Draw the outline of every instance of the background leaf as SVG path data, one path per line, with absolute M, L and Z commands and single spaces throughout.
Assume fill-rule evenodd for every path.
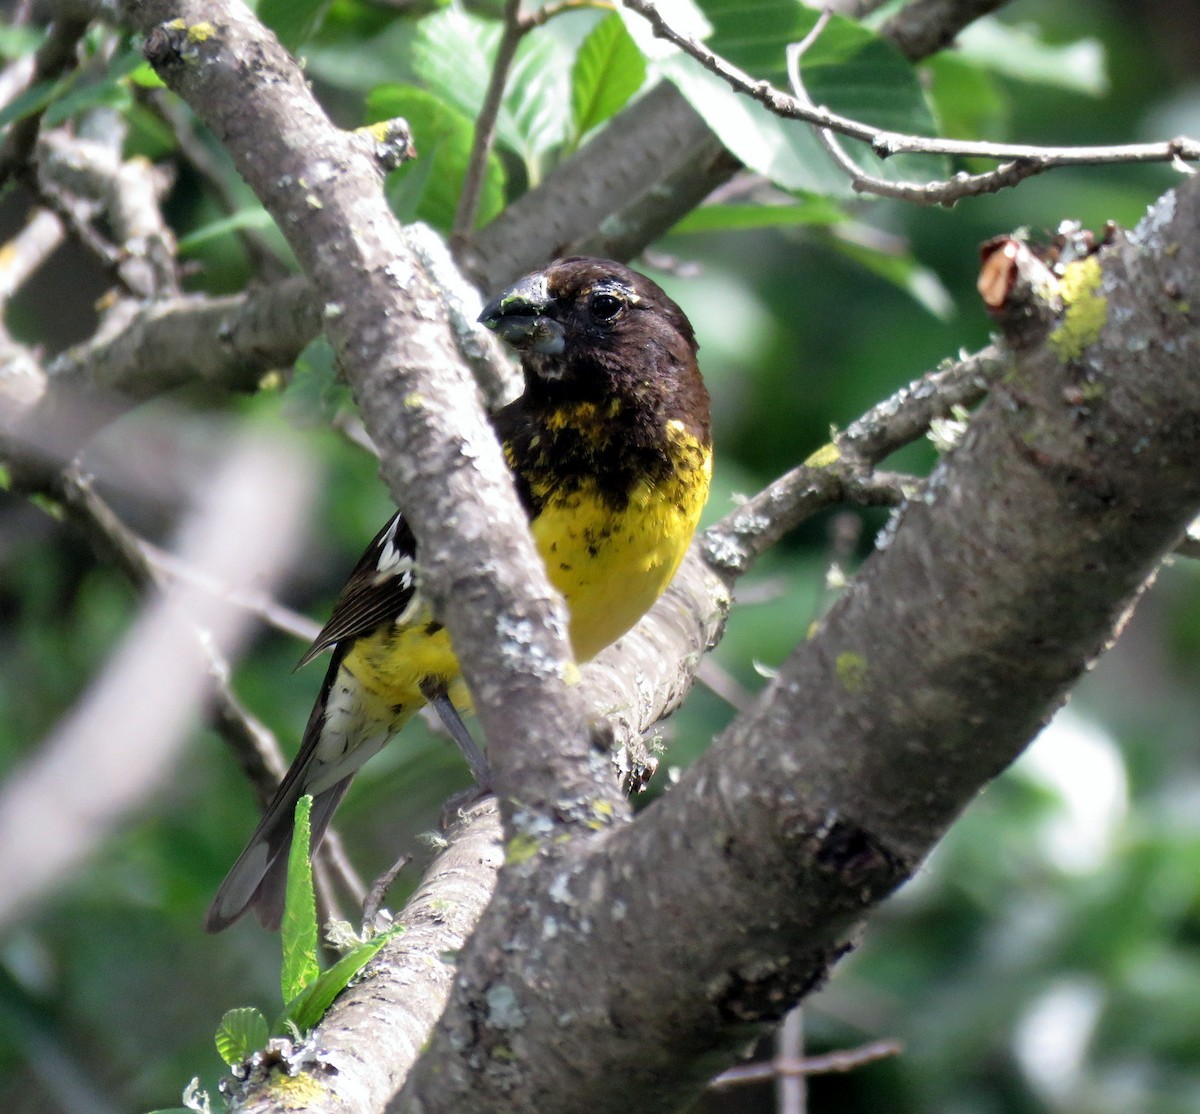
M 293 52 L 313 35 L 329 11 L 333 0 L 259 0 L 257 11 L 258 17 L 275 32 L 282 44 Z
M 389 175 L 388 196 L 393 208 L 403 221 L 421 220 L 445 232 L 451 229 L 468 164 L 475 128 L 469 118 L 434 94 L 408 85 L 387 85 L 374 89 L 368 99 L 368 117 L 372 122 L 402 116 L 410 123 L 419 158 Z M 506 174 L 502 163 L 493 151 L 488 160 L 476 223 L 486 223 L 504 206 Z
M 802 60 L 802 76 L 814 103 L 880 128 L 921 135 L 937 134 L 936 122 L 914 68 L 886 41 L 852 21 L 834 15 Z M 734 154 L 751 167 L 787 189 L 849 197 L 852 192 L 844 175 L 834 167 L 808 125 L 783 119 L 739 94 L 691 59 L 678 54 L 663 64 L 663 72 L 677 85 Z M 768 0 L 749 8 L 735 0 L 704 0 L 701 7 L 714 29 L 708 45 L 755 78 L 766 79 L 785 91 L 788 87 L 785 45 L 803 38 L 816 22 L 818 12 L 786 0 Z M 868 173 L 891 180 L 922 181 L 945 177 L 948 163 L 940 157 L 905 155 L 881 161 L 861 143 L 843 141 L 852 158 Z

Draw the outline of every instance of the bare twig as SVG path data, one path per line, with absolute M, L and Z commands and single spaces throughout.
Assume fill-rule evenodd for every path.
M 941 204 L 949 206 L 966 197 L 979 195 L 1016 185 L 1021 181 L 1040 172 L 1039 164 L 1029 160 L 1011 160 L 991 171 L 973 174 L 960 172 L 949 179 L 924 183 L 897 182 L 865 172 L 844 149 L 829 128 L 816 128 L 817 137 L 829 155 L 850 180 L 853 190 L 925 205 Z M 826 26 L 829 14 L 827 9 L 801 42 L 789 45 L 786 51 L 787 67 L 792 90 L 799 103 L 812 109 L 817 109 L 801 78 L 800 59 Z
M 767 1063 L 759 1063 L 736 1067 L 717 1076 L 710 1084 L 710 1089 L 719 1090 L 739 1085 L 784 1077 L 848 1072 L 864 1065 L 901 1054 L 904 1046 L 898 1041 L 885 1039 L 871 1042 L 854 1048 L 791 1060 L 777 1059 Z
M 32 214 L 24 227 L 4 245 L 0 253 L 0 315 L 14 295 L 49 258 L 64 240 L 64 228 L 62 222 L 55 214 L 44 208 L 39 208 Z
M 36 53 L 34 65 L 29 77 L 29 88 L 38 82 L 53 80 L 75 63 L 76 48 L 88 25 L 88 20 L 69 13 L 54 22 Z M 25 169 L 35 146 L 44 109 L 33 112 L 12 124 L 0 150 L 0 185 L 4 184 L 9 178 Z
M 875 471 L 875 466 L 894 451 L 926 434 L 933 419 L 950 415 L 956 408 L 978 403 L 1005 365 L 996 350 L 990 347 L 955 363 L 931 372 L 867 412 L 804 462 L 746 501 L 705 533 L 703 540 L 704 555 L 711 565 L 735 577 L 744 574 L 759 556 L 794 527 L 821 509 L 842 501 L 868 506 L 895 506 L 913 492 L 920 482 L 914 477 Z
M 474 140 L 453 223 L 452 235 L 457 238 L 468 234 L 474 226 L 497 121 L 509 72 L 518 46 L 529 27 L 522 22 L 520 15 L 520 0 L 506 0 L 504 15 L 504 28 L 497 50 L 489 82 L 475 127 Z
M 1030 173 L 1039 173 L 1056 167 L 1124 163 L 1167 162 L 1177 165 L 1200 160 L 1200 141 L 1184 137 L 1153 143 L 1098 146 L 1056 147 L 933 138 L 886 131 L 840 115 L 780 91 L 766 80 L 757 80 L 691 36 L 676 30 L 650 0 L 626 0 L 627 6 L 647 19 L 656 35 L 672 43 L 735 89 L 783 118 L 799 120 L 868 143 L 875 154 L 884 159 L 900 154 L 935 154 L 958 157 L 982 158 L 1020 165 L 1020 169 L 1003 167 L 989 182 L 977 176 L 966 176 L 958 196 L 1002 188 L 1028 175 L 1023 164 L 1031 164 Z M 939 184 L 923 199 L 928 203 L 948 203 L 955 198 L 947 184 Z M 924 197 L 918 189 L 908 199 L 919 202 Z
M 105 831 L 163 780 L 191 725 L 194 708 L 208 690 L 212 670 L 246 637 L 246 619 L 233 608 L 214 608 L 208 600 L 200 609 L 191 589 L 178 586 L 151 601 L 90 692 L 23 769 L 9 778 L 0 797 L 2 919 L 10 920 L 94 848 Z M 264 445 L 260 434 L 229 455 L 224 469 L 214 480 L 204 506 L 188 524 L 180 549 L 219 579 L 238 579 L 250 568 L 280 570 L 292 552 L 308 475 L 302 461 L 278 447 Z M 71 476 L 61 486 L 61 492 L 86 522 L 86 527 L 141 576 L 146 573 L 135 548 L 81 476 Z M 205 630 L 198 638 L 195 624 L 180 618 L 203 610 Z

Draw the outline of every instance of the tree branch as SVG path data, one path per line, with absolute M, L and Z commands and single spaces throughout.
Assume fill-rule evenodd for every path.
M 804 638 L 763 695 L 669 793 L 629 825 L 549 848 L 506 872 L 462 959 L 447 1013 L 397 1102 L 405 1111 L 533 1111 L 571 1100 L 595 1111 L 677 1107 L 762 1026 L 773 1022 L 823 979 L 867 911 L 908 875 L 979 788 L 1015 757 L 1105 643 L 1155 567 L 1200 508 L 1200 386 L 1192 372 L 1200 350 L 1200 329 L 1179 298 L 1200 281 L 1200 183 L 1190 182 L 1157 205 L 1131 243 L 1117 242 L 1067 269 L 1057 299 L 1013 307 L 1013 369 L 972 425 L 812 637 Z M 691 916 L 697 892 L 705 895 L 705 916 Z M 676 856 L 687 856 L 687 871 L 670 869 Z

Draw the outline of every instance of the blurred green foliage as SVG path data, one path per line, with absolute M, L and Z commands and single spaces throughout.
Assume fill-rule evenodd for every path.
M 873 921 L 860 947 L 805 1009 L 810 1049 L 827 1049 L 892 1036 L 907 1046 L 901 1057 L 809 1082 L 811 1111 L 965 1114 L 1179 1114 L 1200 1109 L 1200 769 L 1196 745 L 1200 572 L 1184 563 L 1165 571 L 1120 642 L 1075 694 L 1074 714 L 971 809 L 913 881 Z M 1163 166 L 1063 170 L 945 212 L 851 197 L 802 128 L 788 131 L 785 174 L 779 123 L 749 118 L 698 80 L 693 93 L 750 166 L 776 182 L 769 206 L 734 203 L 690 217 L 651 257 L 678 265 L 658 276 L 695 321 L 715 408 L 718 471 L 709 520 L 806 455 L 870 405 L 959 350 L 984 344 L 989 327 L 973 289 L 979 242 L 1020 226 L 1044 234 L 1064 219 L 1132 224 L 1173 178 Z M 193 745 L 168 788 L 97 851 L 82 872 L 0 941 L 0 1100 L 4 1111 L 133 1111 L 172 1106 L 193 1074 L 213 1093 L 222 1069 L 212 1035 L 228 1007 L 257 1005 L 271 1015 L 278 993 L 278 942 L 247 922 L 214 939 L 198 930 L 204 906 L 254 824 L 254 798 L 215 734 L 198 724 Z M 867 59 L 827 75 L 849 86 L 855 111 L 877 122 L 973 137 L 1056 143 L 1111 143 L 1200 131 L 1200 21 L 1179 17 L 1188 4 L 1024 0 L 970 31 L 963 48 L 910 70 L 880 41 L 840 23 L 812 62 L 842 61 L 863 43 Z M 411 115 L 422 159 L 392 176 L 388 190 L 399 212 L 448 229 L 499 29 L 499 5 L 427 3 L 396 10 L 356 0 L 260 6 L 303 55 L 319 95 L 343 125 L 401 112 Z M 54 516 L 8 495 L 0 509 L 0 772 L 12 771 L 85 690 L 135 614 L 135 594 Z M 480 221 L 536 182 L 667 62 L 603 10 L 572 10 L 526 38 L 506 94 Z M 236 423 L 293 423 L 324 470 L 323 497 L 283 602 L 320 618 L 390 506 L 372 460 L 326 424 L 348 401 L 331 383 L 328 351 L 314 345 L 291 388 L 233 400 L 188 391 L 172 413 Z M 406 850 L 419 857 L 391 894 L 396 907 L 414 883 L 442 802 L 468 778 L 451 749 L 415 723 L 360 775 L 337 820 L 360 872 L 372 878 Z M 722 693 L 749 697 L 830 602 L 831 514 L 801 528 L 749 576 L 714 663 Z M 235 212 L 184 166 L 167 210 L 188 251 L 193 289 L 240 290 L 252 273 L 238 227 L 262 225 L 258 204 L 231 175 Z M 264 629 L 235 675 L 237 693 L 290 746 L 299 738 L 320 679 L 318 667 L 293 675 L 301 643 Z M 17 335 L 55 352 L 83 336 L 98 280 L 84 262 L 21 294 L 8 317 Z M 133 91 L 128 52 L 71 85 L 60 114 L 106 105 L 128 114 L 130 151 L 170 159 L 176 139 L 151 100 Z M 664 731 L 664 767 L 647 799 L 662 791 L 733 715 L 728 702 L 701 685 Z M 812 22 L 802 8 L 702 3 L 719 35 L 762 19 Z M 113 495 L 120 510 L 149 538 L 170 538 L 171 509 Z M 773 1110 L 769 1088 L 747 1088 L 706 1104 L 712 1110 Z M 12 58 L 33 49 L 37 36 L 4 28 L 0 51 Z M 857 552 L 838 558 L 851 573 L 883 519 L 865 514 Z M 923 471 L 933 450 L 915 445 L 896 464 Z M 129 419 L 104 437 L 109 448 L 136 441 Z M 287 261 L 275 232 L 265 239 Z

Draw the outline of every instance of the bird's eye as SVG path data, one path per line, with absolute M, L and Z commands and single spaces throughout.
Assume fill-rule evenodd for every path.
M 612 321 L 619 313 L 623 306 L 622 300 L 613 294 L 605 293 L 597 293 L 592 295 L 589 301 L 589 307 L 592 314 L 597 320 L 604 322 Z

